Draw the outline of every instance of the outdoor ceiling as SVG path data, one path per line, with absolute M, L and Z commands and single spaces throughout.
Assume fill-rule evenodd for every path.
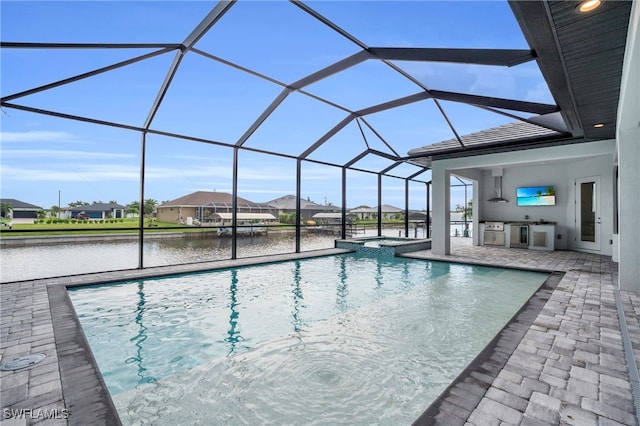
M 509 1 L 510 5 L 529 44 L 536 53 L 536 60 L 559 107 L 559 112 L 472 133 L 461 138 L 466 146 L 461 146 L 455 138 L 409 151 L 415 163 L 429 168 L 432 159 L 520 149 L 553 144 L 577 143 L 615 138 L 617 111 L 626 41 L 632 1 L 603 1 L 601 6 L 590 14 L 577 13 L 578 1 L 563 1 Z M 534 125 L 541 122 L 546 128 Z
M 108 17 L 108 28 L 102 26 L 101 16 L 84 16 L 78 2 L 61 3 L 77 18 L 73 23 L 81 39 L 68 39 L 63 23 L 52 22 L 47 40 L 34 40 L 27 30 L 11 41 L 2 36 L 2 107 L 139 131 L 145 134 L 168 136 L 384 174 L 429 180 L 429 161 L 417 159 L 407 162 L 409 150 L 449 140 L 446 152 L 466 151 L 465 135 L 519 121 L 533 129 L 534 140 L 588 140 L 614 137 L 616 111 L 630 2 L 605 2 L 598 12 L 586 17 L 575 13 L 576 2 L 512 1 L 508 2 L 282 2 L 233 1 L 229 2 L 185 2 L 178 13 L 164 22 L 146 22 L 145 3 L 120 2 L 121 13 Z M 531 142 L 532 135 L 494 134 L 488 146 Z M 518 87 L 534 83 L 545 101 L 536 101 Z M 144 28 L 165 25 L 167 29 L 161 40 L 150 38 Z M 498 25 L 482 17 L 499 11 L 509 17 Z M 461 16 L 477 16 L 472 29 L 457 22 Z M 445 20 L 448 31 L 433 32 L 431 23 Z M 477 43 L 483 33 L 491 34 L 494 45 Z M 134 114 L 117 107 L 120 102 L 134 107 Z M 153 2 L 155 8 L 169 7 L 170 3 Z M 607 123 L 601 130 L 592 128 L 597 121 Z M 425 156 L 418 148 L 411 155 Z

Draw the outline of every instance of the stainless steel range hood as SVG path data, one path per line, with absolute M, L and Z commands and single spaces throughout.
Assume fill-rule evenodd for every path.
M 501 203 L 508 202 L 508 200 L 503 198 L 502 197 L 502 176 L 496 176 L 494 177 L 495 187 L 496 197 L 490 198 L 492 199 L 487 200 L 488 202 L 497 203 Z

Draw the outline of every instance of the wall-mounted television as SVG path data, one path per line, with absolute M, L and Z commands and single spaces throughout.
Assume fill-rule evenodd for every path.
M 516 194 L 517 206 L 552 206 L 556 204 L 556 192 L 554 186 L 532 186 L 530 187 L 518 187 L 516 190 Z

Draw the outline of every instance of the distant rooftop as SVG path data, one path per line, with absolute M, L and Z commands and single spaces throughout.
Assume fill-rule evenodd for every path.
M 68 206 L 63 208 L 63 210 L 82 210 L 86 212 L 95 212 L 110 211 L 116 209 L 124 209 L 125 206 L 115 203 L 93 203 L 93 204 L 73 206 Z
M 5 204 L 11 204 L 12 208 L 12 210 L 27 209 L 31 210 L 32 209 L 40 209 L 43 207 L 38 206 L 28 203 L 15 199 L 9 198 L 2 198 L 1 200 L 0 198 L 0 203 Z
M 296 210 L 296 195 L 286 195 L 270 201 L 266 202 L 269 205 L 280 210 Z M 300 200 L 301 210 L 316 210 L 320 211 L 333 210 L 337 211 L 341 208 L 336 206 L 330 205 L 322 205 L 309 200 L 302 199 Z
M 232 194 L 223 192 L 207 191 L 197 191 L 173 200 L 168 201 L 162 204 L 161 207 L 178 206 L 192 206 L 197 207 L 212 203 L 223 203 L 231 205 L 232 203 Z M 252 204 L 254 202 L 238 197 L 238 203 L 247 204 Z

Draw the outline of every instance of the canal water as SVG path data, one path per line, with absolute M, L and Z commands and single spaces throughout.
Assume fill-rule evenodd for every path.
M 7 282 L 97 272 L 138 268 L 139 247 L 137 239 L 124 241 L 100 241 L 76 243 L 48 244 L 3 247 L 0 259 L 0 282 Z M 146 267 L 231 259 L 231 237 L 215 237 L 210 238 L 173 238 L 145 240 L 143 250 L 143 262 Z M 237 257 L 248 257 L 273 254 L 295 252 L 295 233 L 272 233 L 264 236 L 238 237 Z M 328 248 L 332 248 L 336 237 L 331 235 L 303 235 L 301 239 L 301 250 L 306 251 Z
M 91 242 L 4 246 L 0 254 L 0 282 L 7 282 L 99 272 L 138 268 L 138 240 L 129 241 L 95 241 Z M 145 240 L 143 250 L 144 267 L 161 266 L 231 259 L 231 237 L 214 237 L 210 238 L 170 238 Z M 295 234 L 274 232 L 267 235 L 238 237 L 237 257 L 241 258 L 295 252 Z M 301 251 L 334 248 L 335 235 L 317 234 L 310 233 L 301 235 Z M 377 228 L 359 230 L 357 236 L 377 236 Z M 395 229 L 383 229 L 383 236 L 398 237 L 401 230 Z M 423 238 L 424 229 L 416 231 L 412 229 L 409 236 Z

